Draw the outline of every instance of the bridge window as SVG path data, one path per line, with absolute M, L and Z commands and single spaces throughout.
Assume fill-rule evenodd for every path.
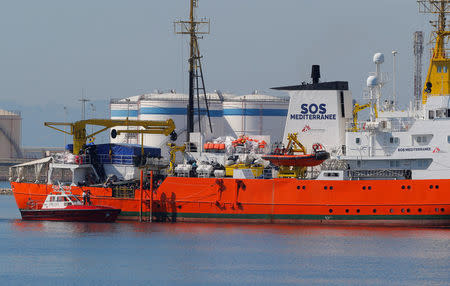
M 335 172 L 326 172 L 324 175 L 327 177 L 339 177 L 339 173 Z
M 355 140 L 356 144 L 360 144 L 361 142 L 360 138 L 356 138 Z
M 438 64 L 437 68 L 437 72 L 440 73 L 442 72 L 442 66 L 439 66 Z
M 434 111 L 433 110 L 429 110 L 429 119 L 434 119 Z
M 446 73 L 447 73 L 447 66 L 444 66 L 443 68 L 443 72 Z
M 447 142 L 450 143 L 450 136 L 447 136 Z
M 390 137 L 390 143 L 393 143 L 398 144 L 399 142 L 399 138 L 397 137 Z

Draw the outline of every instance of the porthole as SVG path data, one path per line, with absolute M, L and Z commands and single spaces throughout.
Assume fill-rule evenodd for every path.
M 405 211 L 405 209 L 402 208 L 401 211 L 403 214 Z
M 348 213 L 349 213 L 349 209 L 346 209 L 345 212 Z
M 366 186 L 363 186 L 362 189 L 365 190 L 366 190 Z
M 356 212 L 359 213 L 360 213 L 360 209 L 357 209 Z
M 418 212 L 422 212 L 422 209 L 420 208 L 419 207 Z
M 444 212 L 446 210 L 443 208 L 441 208 L 441 212 Z
M 411 186 L 409 185 L 408 184 L 407 189 L 411 189 Z
M 410 214 L 410 209 L 409 208 L 406 210 L 408 214 L 409 212 Z
M 329 209 L 329 213 L 332 213 L 334 211 L 331 209 Z
M 394 211 L 395 210 L 391 208 L 390 211 L 390 213 L 393 213 Z
M 435 208 L 435 211 L 438 212 L 439 212 L 439 208 Z
M 333 190 L 333 186 L 330 186 L 330 190 Z
M 373 188 L 370 186 L 368 186 L 368 190 L 371 190 Z
M 403 185 L 400 187 L 403 189 L 405 189 L 405 186 Z
M 327 190 L 327 186 L 324 186 L 324 189 Z
M 302 186 L 302 189 L 305 190 L 307 188 L 304 186 Z
M 433 189 L 433 185 L 430 185 L 429 188 L 432 189 Z
M 297 186 L 297 188 L 299 191 L 301 187 L 299 186 Z
M 376 213 L 378 211 L 375 209 L 373 209 L 373 213 Z
M 439 185 L 436 185 L 435 188 L 438 189 L 439 187 Z

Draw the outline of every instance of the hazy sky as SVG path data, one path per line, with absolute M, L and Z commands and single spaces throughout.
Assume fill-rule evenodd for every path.
M 107 116 L 109 98 L 122 98 L 158 89 L 165 90 L 174 89 L 178 92 L 187 92 L 187 38 L 173 33 L 173 20 L 188 18 L 189 0 L 76 0 L 1 0 L 0 5 L 0 93 L 3 99 L 0 108 L 23 110 L 23 146 L 59 146 L 63 144 L 63 136 L 43 126 L 43 121 L 64 121 L 63 106 L 69 106 L 69 120 L 80 120 L 80 105 L 78 101 L 83 88 L 96 107 L 95 117 Z M 200 41 L 207 89 L 242 94 L 257 91 L 274 94 L 269 87 L 297 84 L 301 81 L 309 81 L 311 64 L 321 64 L 322 81 L 347 80 L 355 98 L 360 98 L 368 72 L 374 71 L 372 57 L 375 52 L 384 52 L 387 60 L 382 70 L 392 72 L 392 50 L 398 50 L 397 92 L 403 103 L 412 97 L 413 67 L 412 43 L 413 31 L 420 30 L 427 32 L 424 39 L 429 40 L 429 16 L 420 14 L 415 0 L 278 0 L 199 0 L 198 15 L 211 18 L 211 34 Z M 390 82 L 385 89 L 385 94 L 392 94 L 392 86 Z

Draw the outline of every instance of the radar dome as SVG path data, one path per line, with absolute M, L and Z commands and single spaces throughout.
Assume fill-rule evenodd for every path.
M 384 54 L 382 53 L 376 53 L 373 58 L 373 62 L 376 64 L 382 64 L 384 61 Z
M 378 85 L 378 78 L 375 76 L 369 76 L 367 79 L 367 86 L 370 87 L 374 87 Z

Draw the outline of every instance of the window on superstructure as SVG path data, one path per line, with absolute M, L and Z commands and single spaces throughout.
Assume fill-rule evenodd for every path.
M 390 167 L 392 168 L 396 168 L 400 167 L 400 161 L 398 160 L 391 160 L 390 163 Z
M 360 140 L 361 142 L 360 138 L 356 138 L 355 140 L 356 144 L 360 144 L 361 143 Z
M 429 110 L 429 119 L 434 119 L 434 111 L 433 110 Z
M 445 114 L 446 110 L 438 109 L 440 110 L 436 110 L 436 118 L 445 118 L 446 116 Z
M 395 143 L 396 144 L 400 143 L 399 142 L 399 138 L 397 137 L 390 137 L 390 143 L 393 144 Z
M 450 143 L 450 136 L 447 136 L 447 142 Z
M 446 73 L 447 73 L 447 66 L 444 66 L 443 68 L 443 72 Z
M 437 72 L 440 73 L 442 72 L 442 66 L 439 66 L 438 64 L 437 68 Z
M 345 111 L 344 96 L 344 92 L 342 91 L 340 91 L 340 96 L 341 112 L 341 117 L 344 118 L 345 116 Z

